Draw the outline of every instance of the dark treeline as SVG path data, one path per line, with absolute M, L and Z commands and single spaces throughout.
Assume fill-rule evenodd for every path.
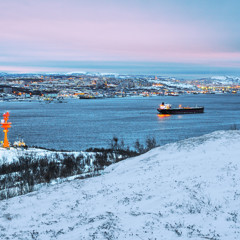
M 26 155 L 18 157 L 17 161 L 9 164 L 2 164 L 0 167 L 0 199 L 3 199 L 27 193 L 33 191 L 35 185 L 43 183 L 49 183 L 52 179 L 63 178 L 73 175 L 80 174 L 84 172 L 85 166 L 89 165 L 90 161 L 89 157 L 84 157 L 81 153 L 77 156 L 64 154 L 60 157 L 60 155 L 56 154 L 49 159 L 49 156 L 38 157 L 32 154 L 28 154 Z
M 85 154 L 80 153 L 79 155 L 69 153 L 53 154 L 50 156 L 45 155 L 39 157 L 33 154 L 26 154 L 23 156 L 19 156 L 17 160 L 11 163 L 5 163 L 0 166 L 0 200 L 28 193 L 38 188 L 39 184 L 46 184 L 54 180 L 65 178 L 72 176 L 76 176 L 76 178 L 86 178 L 86 177 L 99 175 L 101 170 L 113 163 L 115 163 L 127 158 L 136 156 L 148 151 L 156 146 L 156 139 L 148 137 L 145 142 L 145 145 L 140 143 L 138 139 L 135 143 L 134 150 L 125 145 L 123 140 L 119 141 L 118 137 L 113 137 L 109 148 L 91 148 L 86 150 Z

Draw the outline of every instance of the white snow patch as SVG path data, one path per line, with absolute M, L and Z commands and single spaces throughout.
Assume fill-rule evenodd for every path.
M 64 152 L 52 151 L 36 148 L 30 148 L 26 149 L 20 148 L 15 148 L 11 147 L 10 149 L 6 149 L 1 147 L 0 150 L 0 165 L 8 163 L 13 163 L 11 162 L 18 161 L 19 156 L 33 155 L 37 157 L 44 157 L 42 156 L 54 157 L 55 154 L 59 154 L 59 156 L 62 156 L 64 154 L 70 154 L 76 156 L 80 154 L 80 153 L 85 154 L 84 152 Z
M 212 77 L 210 78 L 212 79 L 225 81 L 227 78 L 226 76 L 214 76 Z

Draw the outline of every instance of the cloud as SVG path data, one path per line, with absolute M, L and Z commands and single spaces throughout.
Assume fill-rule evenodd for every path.
M 91 60 L 161 61 L 184 62 L 213 62 L 222 58 L 221 64 L 225 61 L 238 61 L 240 50 L 238 24 L 240 16 L 237 11 L 238 2 L 234 1 L 230 4 L 220 0 L 205 1 L 196 1 L 182 0 L 180 4 L 177 0 L 164 1 L 146 1 L 139 0 L 127 1 L 112 1 L 108 0 L 98 1 L 67 0 L 57 1 L 36 0 L 32 1 L 28 0 L 18 1 L 1 1 L 0 6 L 2 10 L 0 17 L 0 49 L 2 57 L 9 61 L 15 58 L 21 60 Z

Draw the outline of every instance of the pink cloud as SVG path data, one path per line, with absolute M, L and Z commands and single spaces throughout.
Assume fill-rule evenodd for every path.
M 92 1 L 88 2 L 73 0 L 69 1 L 65 0 L 59 1 L 34 1 L 25 0 L 21 1 L 5 1 L 0 3 L 2 13 L 0 16 L 0 43 L 2 47 L 2 58 L 9 59 L 15 58 L 25 60 L 60 60 L 124 60 L 147 61 L 195 62 L 200 63 L 217 61 L 223 63 L 223 61 L 239 61 L 239 53 L 229 52 L 227 44 L 229 38 L 213 26 L 205 21 L 190 21 L 184 16 L 180 16 L 178 11 L 172 6 L 168 8 L 162 4 L 155 4 L 147 6 L 143 1 L 134 1 L 130 3 L 123 1 L 118 3 L 111 1 Z M 155 11 L 154 7 L 160 8 Z

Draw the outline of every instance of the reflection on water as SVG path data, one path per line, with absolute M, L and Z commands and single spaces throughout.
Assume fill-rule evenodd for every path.
M 171 116 L 170 114 L 158 114 L 159 119 L 162 120 Z

